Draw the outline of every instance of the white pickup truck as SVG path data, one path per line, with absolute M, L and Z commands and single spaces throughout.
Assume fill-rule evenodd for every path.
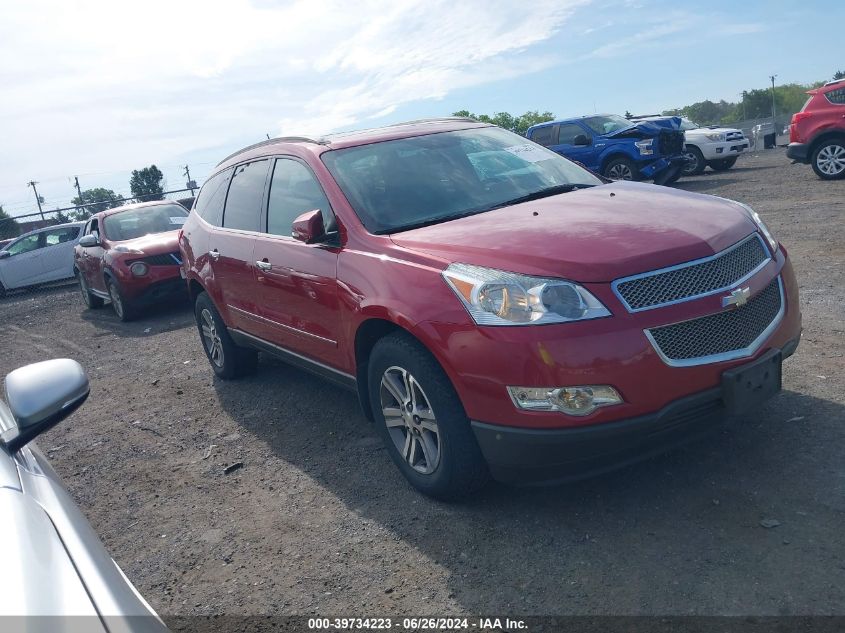
M 740 129 L 713 126 L 707 127 L 702 127 L 684 118 L 681 127 L 685 134 L 685 154 L 688 160 L 683 171 L 683 175 L 696 175 L 702 173 L 708 165 L 715 171 L 723 171 L 731 168 L 736 162 L 738 156 L 750 148 L 750 142 Z
M 701 126 L 683 117 L 681 127 L 685 135 L 685 156 L 687 160 L 682 172 L 683 176 L 697 175 L 703 172 L 708 165 L 715 171 L 723 171 L 731 168 L 736 162 L 738 156 L 750 148 L 750 141 L 740 129 L 712 126 Z M 635 118 L 634 121 L 647 120 L 655 121 L 668 118 L 664 116 Z

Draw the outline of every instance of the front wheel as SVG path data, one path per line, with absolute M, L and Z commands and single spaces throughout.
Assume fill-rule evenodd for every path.
M 121 321 L 126 322 L 133 320 L 137 315 L 135 307 L 131 303 L 123 294 L 116 282 L 112 279 L 108 278 L 106 284 L 112 307 L 115 314 Z
M 811 164 L 816 174 L 821 178 L 827 180 L 831 180 L 845 178 L 845 139 L 832 139 L 824 142 L 815 149 L 812 155 Z
M 405 477 L 417 490 L 432 497 L 446 500 L 466 496 L 484 486 L 489 480 L 489 472 L 461 403 L 450 381 L 438 363 L 422 345 L 408 335 L 396 333 L 381 339 L 371 353 L 368 369 L 368 384 L 370 400 L 376 425 L 392 459 Z
M 103 299 L 94 295 L 91 293 L 84 276 L 81 272 L 77 271 L 76 274 L 83 301 L 88 308 L 93 309 L 101 308 L 104 304 Z
M 730 158 L 714 160 L 709 161 L 708 165 L 715 171 L 724 171 L 729 169 L 734 166 L 737 160 L 738 159 L 735 157 Z
M 257 354 L 256 350 L 240 347 L 233 341 L 223 320 L 207 293 L 203 292 L 197 297 L 195 305 L 195 316 L 203 348 L 215 374 L 224 379 L 231 379 L 250 374 L 255 372 L 257 365 Z
M 626 180 L 630 181 L 639 179 L 639 171 L 635 163 L 629 159 L 624 157 L 618 157 L 610 160 L 605 167 L 602 174 L 607 178 L 613 180 Z
M 684 156 L 688 159 L 683 169 L 683 176 L 697 175 L 703 173 L 706 167 L 706 162 L 702 153 L 696 146 L 687 146 L 684 152 Z

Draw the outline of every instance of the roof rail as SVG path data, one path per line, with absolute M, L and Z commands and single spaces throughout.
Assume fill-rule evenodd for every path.
M 290 142 L 305 142 L 317 144 L 325 144 L 325 140 L 301 136 L 285 136 L 265 140 L 248 146 L 238 150 L 227 156 L 215 165 L 219 166 L 236 156 L 247 151 L 275 143 Z
M 840 83 L 845 82 L 845 78 L 841 78 L 841 79 L 832 80 L 825 83 L 823 87 L 825 87 L 836 84 Z
M 425 123 L 450 122 L 478 122 L 476 119 L 468 117 L 462 117 L 454 116 L 452 117 L 438 117 L 426 118 L 414 120 L 395 123 L 387 126 L 388 127 L 392 127 L 406 125 Z

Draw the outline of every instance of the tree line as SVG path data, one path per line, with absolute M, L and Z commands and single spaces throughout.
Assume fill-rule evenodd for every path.
M 58 211 L 54 212 L 58 223 L 87 220 L 90 216 L 99 212 L 125 204 L 126 200 L 110 189 L 99 187 L 81 190 L 81 194 L 71 199 L 71 204 L 76 205 L 76 209 L 65 212 Z M 164 184 L 164 174 L 154 164 L 148 167 L 132 171 L 129 183 L 132 197 L 139 201 L 163 200 Z M 7 239 L 17 237 L 20 233 L 20 227 L 16 220 L 8 215 L 0 204 L 0 239 Z
M 768 87 L 743 91 L 741 99 L 735 102 L 721 100 L 717 102 L 706 100 L 675 109 L 664 110 L 660 114 L 668 116 L 683 116 L 701 125 L 733 124 L 748 120 L 769 118 L 772 113 L 772 89 Z M 516 115 L 506 112 L 497 112 L 492 115 L 471 113 L 468 109 L 453 112 L 453 116 L 468 117 L 484 122 L 491 123 L 524 136 L 527 130 L 532 125 L 556 119 L 555 115 L 550 111 L 529 111 L 521 115 Z M 808 84 L 793 83 L 776 86 L 774 92 L 774 98 L 776 113 L 779 119 L 786 119 L 802 108 L 807 99 L 806 91 L 821 86 L 825 82 L 815 82 Z M 839 70 L 833 75 L 834 80 L 845 79 L 845 71 Z M 634 118 L 630 111 L 625 111 L 626 118 Z M 654 113 L 641 113 L 645 115 Z

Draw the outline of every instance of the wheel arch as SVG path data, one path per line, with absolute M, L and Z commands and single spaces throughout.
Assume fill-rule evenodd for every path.
M 600 165 L 600 173 L 604 174 L 604 172 L 608 164 L 613 160 L 619 158 L 623 158 L 631 161 L 636 164 L 635 159 L 626 152 L 618 149 L 614 149 L 602 158 Z
M 814 153 L 818 149 L 819 145 L 828 140 L 839 138 L 845 141 L 845 129 L 829 129 L 818 134 L 812 141 L 809 146 L 807 156 L 810 162 L 811 161 Z

